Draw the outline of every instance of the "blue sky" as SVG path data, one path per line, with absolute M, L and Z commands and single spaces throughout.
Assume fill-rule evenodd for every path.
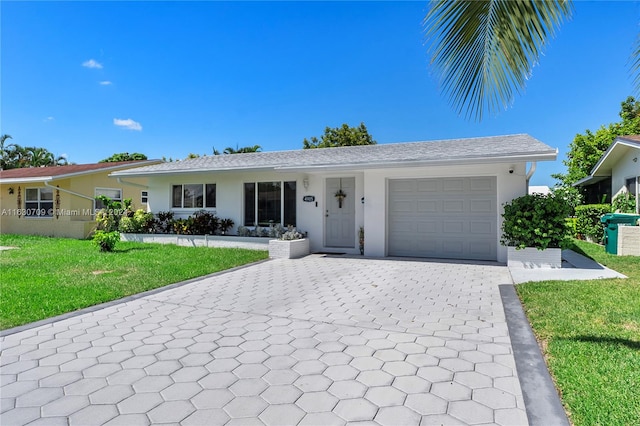
M 439 91 L 437 80 L 430 70 L 421 23 L 427 9 L 427 2 L 0 2 L 1 23 L 1 58 L 0 133 L 13 135 L 13 142 L 26 146 L 41 146 L 76 163 L 95 162 L 117 152 L 141 152 L 152 158 L 185 158 L 189 153 L 212 154 L 212 148 L 259 145 L 266 151 L 302 148 L 302 138 L 321 135 L 325 127 L 364 122 L 378 143 L 383 143 L 527 133 L 560 150 L 556 163 L 539 163 L 532 185 L 553 185 L 552 173 L 565 171 L 562 161 L 575 134 L 618 120 L 619 103 L 634 92 L 628 62 L 637 35 L 640 4 L 628 1 L 576 2 L 573 20 L 564 24 L 535 69 L 525 91 L 508 110 L 477 123 L 458 116 Z

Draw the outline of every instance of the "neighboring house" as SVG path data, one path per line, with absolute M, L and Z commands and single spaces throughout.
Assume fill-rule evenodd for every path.
M 115 200 L 131 198 L 134 207 L 146 209 L 146 179 L 136 179 L 129 183 L 108 177 L 109 173 L 134 167 L 159 163 L 158 160 L 120 162 L 12 169 L 0 171 L 0 233 L 26 234 L 78 238 L 86 238 L 95 228 L 95 210 L 103 207 L 99 201 L 95 200 L 96 196 L 105 195 Z
M 625 192 L 632 194 L 636 197 L 636 211 L 640 212 L 639 199 L 638 195 L 640 187 L 640 165 L 638 161 L 640 157 L 640 135 L 618 136 L 601 157 L 592 170 L 589 176 L 575 183 L 574 186 L 581 186 L 586 188 L 588 196 L 587 203 L 598 203 L 603 194 L 608 194 L 607 203 L 618 195 Z M 611 184 L 606 188 L 602 188 L 603 184 Z
M 551 191 L 549 187 L 544 185 L 542 186 L 529 186 L 528 189 L 528 194 L 532 195 L 533 194 L 547 195 L 551 193 Z
M 527 162 L 556 160 L 557 151 L 528 135 L 515 135 L 438 141 L 210 156 L 114 172 L 110 176 L 128 178 L 143 177 L 148 179 L 150 212 L 173 211 L 177 217 L 189 215 L 200 209 L 212 210 L 221 218 L 231 218 L 237 226 L 267 226 L 271 223 L 291 224 L 308 234 L 312 250 L 318 252 L 341 252 L 355 254 L 359 252 L 358 230 L 364 226 L 365 238 L 364 254 L 368 256 L 401 256 L 497 260 L 506 263 L 506 248 L 499 245 L 502 207 L 504 203 L 527 193 L 527 183 L 534 168 L 527 171 Z M 343 192 L 344 198 L 335 195 Z

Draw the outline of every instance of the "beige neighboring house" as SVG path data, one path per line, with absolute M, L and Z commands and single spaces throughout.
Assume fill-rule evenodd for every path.
M 0 171 L 0 233 L 7 234 L 41 235 L 48 236 L 78 238 L 86 238 L 95 229 L 95 211 L 103 206 L 94 197 L 104 195 L 116 200 L 131 198 L 134 208 L 147 208 L 146 178 L 139 178 L 123 180 L 109 177 L 110 173 L 130 168 L 158 164 L 160 160 L 132 161 L 14 169 Z

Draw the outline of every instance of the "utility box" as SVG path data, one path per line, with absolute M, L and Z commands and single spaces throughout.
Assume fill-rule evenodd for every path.
M 618 232 L 620 226 L 634 226 L 638 224 L 638 220 L 640 220 L 640 215 L 613 213 L 609 213 L 601 216 L 601 223 L 605 224 L 604 235 L 604 239 L 605 251 L 610 254 L 618 254 Z

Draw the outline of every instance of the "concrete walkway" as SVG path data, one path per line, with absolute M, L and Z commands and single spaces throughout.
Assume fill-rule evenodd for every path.
M 556 269 L 550 268 L 546 269 L 538 268 L 512 267 L 510 269 L 511 276 L 515 284 L 527 282 L 534 282 L 554 280 L 564 281 L 573 280 L 587 280 L 611 278 L 627 278 L 626 276 L 608 268 L 587 257 L 581 255 L 571 250 L 562 250 L 562 267 Z
M 287 425 L 377 424 L 388 425 L 479 424 L 523 425 L 528 423 L 498 286 L 512 283 L 507 267 L 497 265 L 314 256 L 296 260 L 274 260 L 205 278 L 185 285 L 2 337 L 0 425 L 139 425 L 152 424 L 223 425 L 246 424 Z

